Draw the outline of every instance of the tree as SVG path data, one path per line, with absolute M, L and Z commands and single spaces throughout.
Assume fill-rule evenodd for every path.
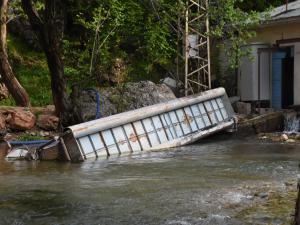
M 84 79 L 91 74 L 102 85 L 110 85 L 113 83 L 105 82 L 112 77 L 111 69 L 116 59 L 120 59 L 125 65 L 125 75 L 126 81 L 134 81 L 144 79 L 160 80 L 160 74 L 166 74 L 174 64 L 172 60 L 176 55 L 176 44 L 177 36 L 172 28 L 174 17 L 177 24 L 178 9 L 174 5 L 175 0 L 149 0 L 143 1 L 129 0 L 125 1 L 117 0 L 90 0 L 84 1 L 78 0 L 73 2 L 68 8 L 66 12 L 68 15 L 67 24 L 64 37 L 65 59 L 66 65 L 76 69 L 66 73 L 70 81 L 76 81 Z M 174 13 L 169 13 L 171 10 L 176 12 L 176 17 Z
M 22 7 L 26 15 L 28 16 L 30 24 L 37 35 L 41 46 L 46 56 L 48 66 L 51 78 L 51 86 L 54 104 L 56 108 L 56 114 L 60 117 L 62 125 L 68 125 L 75 124 L 81 121 L 80 115 L 73 110 L 72 103 L 67 93 L 67 85 L 64 70 L 64 65 L 61 53 L 62 42 L 64 26 L 65 1 L 55 0 L 45 0 L 45 3 L 42 18 L 35 8 L 31 0 L 22 0 Z
M 0 31 L 1 29 L 0 38 L 0 71 L 1 77 L 10 94 L 11 94 L 15 101 L 18 106 L 22 106 L 26 107 L 30 106 L 30 103 L 28 95 L 26 91 L 21 85 L 16 78 L 14 74 L 11 66 L 8 59 L 7 46 L 6 40 L 7 36 L 7 18 L 8 0 L 0 0 Z
M 257 26 L 267 18 L 268 18 L 268 14 L 262 14 L 256 11 L 245 11 L 241 9 L 238 5 L 240 4 L 245 7 L 245 4 L 240 0 L 211 0 L 210 3 L 209 16 L 210 14 L 210 28 L 211 30 L 210 35 L 212 39 L 218 42 L 218 47 L 220 47 L 224 50 L 230 64 L 231 68 L 238 68 L 241 57 L 246 56 L 250 56 L 250 51 L 242 51 L 241 46 L 246 45 L 248 40 L 254 37 L 257 34 L 253 28 Z

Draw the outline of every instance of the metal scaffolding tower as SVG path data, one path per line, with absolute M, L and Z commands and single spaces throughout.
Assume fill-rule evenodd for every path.
M 211 79 L 210 56 L 210 42 L 208 34 L 209 32 L 208 4 L 208 0 L 186 0 L 185 23 L 185 33 L 183 42 L 185 47 L 185 57 L 184 55 L 185 63 L 185 95 L 195 94 L 206 90 L 211 89 Z

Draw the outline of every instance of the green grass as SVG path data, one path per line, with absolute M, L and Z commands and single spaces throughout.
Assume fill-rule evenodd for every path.
M 19 136 L 18 136 L 17 140 L 20 141 L 32 141 L 41 140 L 45 140 L 45 137 L 44 137 L 37 135 L 31 136 L 33 135 L 27 134 L 23 134 Z
M 52 97 L 50 83 L 50 78 L 48 69 L 45 57 L 43 53 L 34 50 L 19 39 L 10 35 L 8 37 L 8 48 L 10 60 L 12 61 L 12 64 L 15 75 L 21 84 L 26 90 L 30 98 L 32 106 L 42 106 L 52 104 Z M 11 106 L 15 105 L 13 100 L 10 96 L 9 98 L 0 102 L 1 105 L 7 105 Z
M 28 67 L 20 66 L 16 67 L 15 70 L 16 75 L 19 81 L 23 86 L 26 90 L 28 94 L 30 97 L 30 99 L 32 106 L 42 106 L 50 104 L 52 101 L 50 82 L 50 77 L 49 77 L 47 69 L 39 65 L 33 65 Z

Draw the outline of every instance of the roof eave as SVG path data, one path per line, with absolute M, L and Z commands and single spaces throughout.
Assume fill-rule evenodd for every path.
M 258 26 L 257 28 L 263 28 L 275 26 L 284 24 L 284 25 L 292 23 L 300 23 L 300 15 L 298 16 L 287 18 L 285 18 L 269 20 L 266 22 L 259 25 Z

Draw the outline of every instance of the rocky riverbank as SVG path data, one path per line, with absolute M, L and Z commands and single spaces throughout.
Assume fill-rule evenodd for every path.
M 80 104 L 75 106 L 80 108 L 84 121 L 94 120 L 98 117 L 106 117 L 115 114 L 140 108 L 151 105 L 168 101 L 177 98 L 170 88 L 163 84 L 155 84 L 149 81 L 142 81 L 135 83 L 128 83 L 114 87 L 99 90 L 91 89 L 82 90 L 78 95 L 78 101 Z M 52 139 L 59 136 L 59 119 L 56 115 L 54 106 L 49 105 L 45 107 L 22 108 L 18 107 L 0 107 L 0 127 L 2 138 L 6 141 L 19 140 L 23 141 L 40 140 L 45 140 Z M 300 135 L 289 133 L 290 134 L 281 133 L 284 128 L 285 114 L 284 110 L 279 112 L 271 112 L 260 115 L 250 115 L 248 116 L 237 114 L 238 122 L 237 126 L 238 130 L 234 135 L 239 138 L 257 135 L 258 139 L 272 141 L 293 143 L 300 142 Z
M 30 139 L 30 136 L 50 137 L 57 133 L 57 130 L 59 122 L 59 118 L 55 114 L 55 107 L 51 105 L 44 107 L 21 108 L 23 107 L 0 107 L 0 127 L 2 138 L 5 140 L 11 140 L 20 138 L 26 139 Z
M 84 121 L 89 121 L 95 119 L 98 109 L 99 117 L 105 117 L 119 113 L 128 111 L 159 103 L 165 102 L 176 98 L 176 97 L 170 88 L 163 84 L 156 84 L 150 81 L 142 81 L 135 83 L 127 83 L 116 87 L 106 88 L 99 90 L 90 89 L 84 90 L 79 93 L 80 110 Z M 0 107 L 0 130 L 3 134 L 6 131 L 13 133 L 23 132 L 34 135 L 39 131 L 42 135 L 40 136 L 48 135 L 49 131 L 54 132 L 58 130 L 59 120 L 55 113 L 55 107 L 52 105 L 42 107 L 33 107 L 29 108 L 15 107 Z
M 176 97 L 170 88 L 163 84 L 156 84 L 150 81 L 142 81 L 135 83 L 128 83 L 114 87 L 104 88 L 100 90 L 90 89 L 84 90 L 79 93 L 78 99 L 80 110 L 84 121 L 88 121 L 93 120 L 99 117 L 105 117 L 119 113 L 132 110 L 151 105 L 168 101 L 176 98 Z M 52 105 L 42 107 L 33 107 L 29 108 L 15 107 L 0 107 L 0 135 L 2 140 L 9 141 L 17 140 L 26 141 L 46 139 L 52 139 L 59 135 L 59 119 L 56 115 L 54 106 Z

